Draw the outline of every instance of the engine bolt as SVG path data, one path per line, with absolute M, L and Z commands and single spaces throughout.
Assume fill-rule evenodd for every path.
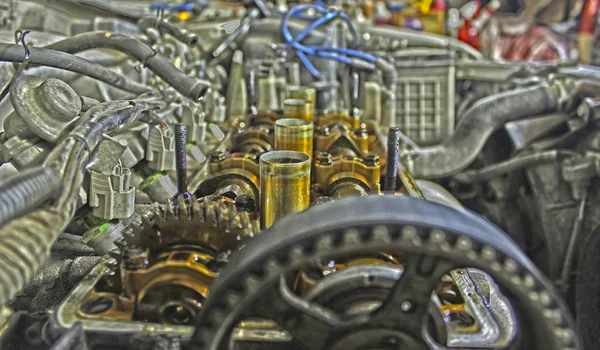
M 188 199 L 192 197 L 187 190 L 187 160 L 186 149 L 187 139 L 186 128 L 183 123 L 177 123 L 175 126 L 175 147 L 176 169 L 177 179 L 178 193 Z
M 386 172 L 384 187 L 384 191 L 393 194 L 396 190 L 396 181 L 398 176 L 399 160 L 399 149 L 400 129 L 397 127 L 390 127 L 388 132 L 387 147 Z
M 330 131 L 328 127 L 316 127 L 315 129 L 315 133 L 320 136 L 328 136 L 330 135 Z
M 241 211 L 250 213 L 255 211 L 256 209 L 256 204 L 254 199 L 251 195 L 243 194 L 238 196 L 235 199 L 235 204 L 237 209 Z
M 412 306 L 411 302 L 407 301 L 405 301 L 401 303 L 401 309 L 403 312 L 407 312 L 411 311 L 413 306 Z
M 332 156 L 330 153 L 324 152 L 319 152 L 316 158 L 320 165 L 331 165 L 332 163 Z
M 372 155 L 367 155 L 364 160 L 364 163 L 368 166 L 379 166 L 379 157 L 378 155 L 370 154 Z
M 364 138 L 368 138 L 368 130 L 365 128 L 358 128 L 353 131 L 353 134 L 358 137 Z
M 223 152 L 217 151 L 215 152 L 213 152 L 209 153 L 209 155 L 208 159 L 210 163 L 219 163 L 225 159 L 225 155 Z

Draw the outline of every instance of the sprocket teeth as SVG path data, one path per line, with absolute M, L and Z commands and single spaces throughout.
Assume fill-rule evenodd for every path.
M 168 201 L 167 208 L 168 212 L 172 218 L 176 219 L 177 220 L 181 219 L 180 207 L 178 201 L 177 203 L 177 198 Z
M 128 243 L 143 246 L 150 243 L 150 247 L 158 248 L 164 244 L 175 244 L 179 238 L 182 242 L 197 242 L 196 244 L 220 251 L 220 249 L 235 249 L 242 244 L 242 240 L 254 236 L 255 232 L 259 231 L 257 226 L 247 213 L 238 210 L 230 199 L 217 196 L 208 196 L 197 199 L 193 197 L 187 200 L 180 196 L 165 203 L 156 203 L 148 206 L 140 213 L 143 219 L 142 225 L 132 225 L 133 235 L 127 238 Z
M 163 221 L 167 221 L 168 219 L 167 214 L 168 210 L 167 207 L 169 207 L 165 204 L 155 203 L 154 207 L 154 211 L 155 217 L 157 217 Z

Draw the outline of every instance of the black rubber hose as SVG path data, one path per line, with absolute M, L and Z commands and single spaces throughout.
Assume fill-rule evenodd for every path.
M 559 106 L 559 92 L 557 88 L 551 85 L 540 85 L 532 87 L 522 88 L 491 95 L 476 102 L 465 114 L 461 119 L 453 135 L 440 146 L 422 148 L 414 151 L 415 157 L 411 166 L 412 174 L 419 178 L 437 178 L 451 175 L 465 168 L 475 160 L 491 134 L 500 127 L 509 122 L 529 117 L 557 111 Z
M 210 86 L 209 82 L 193 78 L 187 75 L 178 69 L 167 59 L 159 54 L 149 46 L 134 38 L 122 34 L 106 32 L 91 32 L 77 35 L 70 37 L 47 46 L 48 48 L 72 54 L 91 49 L 96 49 L 100 48 L 113 49 L 125 53 L 131 58 L 140 62 L 149 69 L 183 95 L 195 101 L 206 92 Z
M 466 171 L 453 176 L 453 180 L 462 183 L 472 183 L 477 181 L 481 182 L 490 180 L 512 172 L 531 167 L 545 164 L 554 163 L 564 158 L 575 157 L 579 156 L 577 152 L 565 150 L 551 150 L 517 157 L 479 169 Z
M 198 45 L 199 43 L 197 35 L 188 31 L 185 29 L 180 27 L 175 24 L 163 19 L 159 19 L 155 17 L 145 17 L 138 21 L 138 27 L 144 32 L 149 28 L 155 28 L 157 27 L 160 32 L 168 34 L 185 44 L 192 47 Z
M 152 90 L 150 87 L 130 80 L 100 65 L 70 54 L 54 50 L 43 48 L 30 47 L 31 55 L 30 60 L 30 64 L 52 67 L 82 74 L 93 78 L 120 89 L 138 94 L 144 93 Z M 20 45 L 0 43 L 0 61 L 17 62 L 22 62 L 25 58 L 23 46 Z
M 14 218 L 24 215 L 50 198 L 57 192 L 61 185 L 62 178 L 58 169 L 51 167 L 38 167 L 19 174 L 5 181 L 0 184 L 0 228 Z
M 98 105 L 88 111 L 82 118 L 75 128 L 69 135 L 80 139 L 84 141 L 89 149 L 93 150 L 101 140 L 103 134 L 108 134 L 115 131 L 122 125 L 130 123 L 140 118 L 161 107 L 161 103 L 154 101 L 134 101 L 129 102 L 125 101 L 112 101 Z

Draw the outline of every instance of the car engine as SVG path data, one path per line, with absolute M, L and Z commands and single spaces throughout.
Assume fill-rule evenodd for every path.
M 268 0 L 171 2 L 83 0 L 11 1 L 0 3 L 0 257 L 0 349 L 57 350 L 241 350 L 490 349 L 591 350 L 600 349 L 600 257 L 600 67 L 600 48 L 595 48 L 598 0 L 520 1 L 499 0 L 315 1 Z

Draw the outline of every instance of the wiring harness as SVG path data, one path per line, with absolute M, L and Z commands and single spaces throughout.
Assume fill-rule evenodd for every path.
M 285 14 L 283 18 L 281 27 L 286 44 L 286 50 L 295 49 L 298 56 L 309 72 L 316 78 L 320 78 L 320 73 L 307 56 L 315 56 L 328 59 L 332 59 L 343 63 L 370 69 L 374 68 L 373 64 L 378 60 L 375 56 L 353 49 L 345 48 L 305 45 L 301 43 L 311 32 L 321 26 L 337 19 L 340 19 L 346 23 L 351 33 L 353 40 L 353 46 L 358 47 L 358 35 L 356 29 L 348 16 L 344 13 L 339 11 L 331 10 L 317 4 L 318 5 L 304 5 L 296 6 Z M 289 20 L 293 17 L 301 19 L 312 20 L 313 22 L 297 35 L 293 36 L 288 26 Z M 303 13 L 310 10 L 314 11 L 319 16 L 307 16 Z

